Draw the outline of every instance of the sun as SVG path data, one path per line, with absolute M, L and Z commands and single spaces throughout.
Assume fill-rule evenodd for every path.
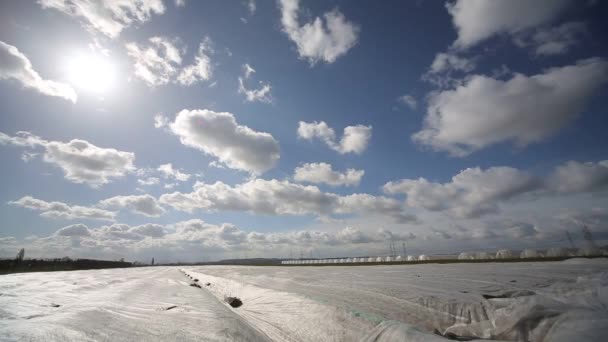
M 68 58 L 66 67 L 69 81 L 76 88 L 94 93 L 105 94 L 111 91 L 115 85 L 115 66 L 110 58 L 106 56 L 92 53 L 79 53 Z

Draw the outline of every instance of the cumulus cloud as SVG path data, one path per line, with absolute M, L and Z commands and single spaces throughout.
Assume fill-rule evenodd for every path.
M 233 114 L 225 112 L 214 112 L 210 110 L 204 109 L 200 110 L 183 110 L 177 114 L 174 122 L 170 124 L 171 131 L 180 138 L 181 143 L 215 157 L 228 167 L 249 172 L 253 174 L 260 174 L 274 167 L 280 156 L 279 143 L 268 133 L 255 131 L 249 127 L 238 124 Z
M 556 192 L 563 193 L 594 192 L 604 190 L 608 188 L 608 160 L 596 162 L 591 162 L 583 163 L 575 161 L 570 161 L 556 168 L 549 179 L 549 187 Z
M 443 183 L 432 182 L 424 178 L 412 179 L 405 179 L 386 183 L 383 187 L 384 192 L 388 194 L 406 194 L 406 204 L 411 207 L 422 208 L 431 211 L 446 212 L 456 218 L 477 218 L 485 215 L 499 212 L 501 203 L 523 198 L 536 199 L 583 193 L 599 193 L 608 190 L 608 160 L 582 163 L 573 160 L 557 166 L 546 176 L 536 175 L 510 167 L 492 167 L 484 170 L 478 167 L 465 169 L 454 176 L 449 182 Z
M 325 163 L 305 163 L 294 170 L 294 180 L 299 182 L 322 183 L 332 186 L 358 186 L 365 172 L 364 170 L 348 169 L 344 172 L 334 171 L 331 164 Z
M 504 33 L 513 34 L 548 23 L 555 19 L 558 15 L 564 11 L 571 2 L 570 0 L 542 0 L 532 1 L 522 0 L 500 1 L 470 0 L 459 0 L 445 4 L 452 18 L 453 24 L 459 35 L 453 46 L 461 49 L 468 48 L 495 35 Z
M 181 172 L 179 169 L 174 169 L 171 163 L 166 163 L 168 164 L 163 164 L 159 166 L 157 170 L 165 177 L 163 178 L 170 178 L 175 179 L 175 180 L 184 182 L 190 179 L 191 175 L 186 173 Z
M 164 13 L 165 8 L 161 0 L 127 0 L 123 1 L 107 0 L 96 1 L 82 0 L 38 0 L 43 9 L 51 8 L 62 12 L 67 15 L 76 18 L 88 29 L 97 31 L 111 38 L 115 38 L 120 34 L 122 30 L 134 24 L 140 24 L 150 20 L 153 14 L 160 15 Z
M 5 43 L 0 40 L 0 79 L 11 79 L 19 82 L 23 87 L 33 89 L 45 95 L 63 98 L 75 103 L 77 99 L 77 95 L 74 89 L 69 85 L 64 83 L 43 79 L 34 69 L 28 57 L 21 52 L 14 46 Z
M 332 231 L 305 230 L 263 233 L 245 230 L 230 223 L 212 224 L 199 219 L 193 219 L 166 225 L 146 224 L 133 226 L 119 223 L 92 228 L 82 223 L 61 228 L 49 236 L 40 238 L 34 237 L 19 243 L 27 249 L 29 255 L 62 256 L 66 254 L 79 257 L 113 258 L 120 257 L 149 259 L 153 255 L 158 260 L 177 260 L 200 261 L 202 257 L 217 259 L 223 257 L 234 257 L 231 253 L 246 253 L 250 255 L 285 256 L 289 250 L 297 246 L 308 251 L 330 250 L 331 255 L 345 251 L 363 253 L 371 248 L 385 250 L 386 230 L 374 232 L 363 231 L 356 227 L 350 226 Z M 17 243 L 16 239 L 3 237 L 0 241 L 5 242 L 2 247 L 10 246 L 11 254 Z M 388 232 L 396 236 L 395 240 L 406 233 Z M 0 249 L 0 254 L 10 248 Z
M 372 127 L 363 125 L 349 126 L 345 127 L 343 136 L 338 144 L 336 141 L 336 135 L 333 129 L 327 125 L 324 121 L 319 122 L 315 121 L 311 123 L 300 121 L 297 132 L 299 138 L 310 140 L 317 138 L 323 141 L 332 149 L 342 154 L 349 153 L 361 154 L 366 149 L 372 134 Z
M 119 178 L 135 170 L 133 163 L 135 159 L 134 153 L 121 151 L 111 148 L 102 148 L 80 139 L 74 139 L 66 143 L 58 141 L 47 141 L 28 132 L 19 132 L 13 137 L 0 132 L 0 144 L 10 144 L 23 147 L 34 148 L 43 148 L 44 152 L 42 158 L 45 162 L 53 164 L 61 168 L 66 179 L 74 183 L 85 183 L 95 188 L 108 183 L 114 178 Z
M 589 98 L 608 81 L 608 62 L 602 59 L 595 58 L 580 61 L 574 65 L 548 69 L 540 74 L 529 76 L 517 73 L 509 80 L 502 80 L 480 75 L 473 75 L 454 89 L 449 89 L 431 94 L 423 129 L 412 136 L 414 141 L 440 151 L 446 151 L 454 156 L 464 156 L 490 145 L 511 140 L 520 146 L 540 141 L 553 134 L 572 121 L 580 114 Z
M 579 38 L 587 32 L 587 27 L 585 23 L 579 22 L 568 22 L 556 27 L 546 28 L 542 28 L 531 34 L 525 34 L 519 35 L 514 38 L 514 42 L 521 47 L 525 47 L 532 46 L 534 50 L 534 54 L 538 56 L 543 56 L 563 54 L 567 52 L 579 42 Z
M 351 22 L 347 21 L 343 14 L 336 9 L 326 13 L 322 17 L 316 17 L 313 21 L 300 25 L 298 18 L 300 9 L 299 6 L 299 0 L 281 0 L 280 5 L 283 30 L 296 45 L 300 57 L 308 60 L 311 66 L 320 61 L 328 63 L 332 63 L 339 57 L 346 54 L 357 42 L 360 28 Z
M 49 202 L 29 196 L 25 196 L 18 200 L 9 202 L 9 204 L 41 212 L 42 217 L 54 218 L 71 220 L 80 219 L 88 219 L 113 221 L 117 213 L 97 208 L 86 207 L 75 205 L 71 205 L 61 202 Z
M 156 36 L 148 39 L 149 45 L 133 43 L 126 43 L 127 54 L 134 60 L 134 73 L 136 77 L 144 81 L 148 86 L 153 87 L 167 84 L 171 82 L 189 86 L 203 80 L 209 80 L 212 75 L 212 66 L 209 54 L 213 52 L 211 45 L 211 41 L 207 36 L 199 46 L 198 53 L 195 55 L 193 63 L 182 68 L 183 55 L 186 49 L 181 48 L 178 40 L 171 40 L 164 37 Z
M 162 195 L 159 199 L 160 203 L 170 206 L 177 210 L 191 212 L 200 209 L 208 211 L 240 211 L 266 215 L 316 215 L 321 217 L 339 214 L 354 214 L 362 212 L 390 216 L 401 222 L 415 221 L 415 217 L 407 213 L 399 202 L 393 199 L 365 194 L 354 194 L 343 196 L 332 193 L 324 193 L 318 187 L 295 184 L 288 181 L 254 179 L 247 182 L 233 186 L 220 182 L 209 184 L 198 182 L 193 186 L 193 192 L 189 193 L 176 192 Z
M 411 207 L 422 208 L 432 211 L 446 211 L 455 217 L 464 218 L 475 218 L 486 214 L 499 212 L 498 204 L 520 195 L 541 189 L 542 185 L 540 181 L 532 175 L 514 168 L 506 167 L 493 167 L 485 170 L 478 168 L 469 168 L 462 171 L 453 177 L 450 182 L 442 183 L 431 182 L 424 178 L 402 180 L 385 184 L 382 189 L 389 194 L 397 194 L 401 193 L 406 195 L 406 204 Z
M 139 195 L 117 196 L 106 199 L 99 202 L 99 206 L 103 208 L 109 208 L 118 209 L 127 208 L 134 213 L 151 217 L 158 217 L 165 213 L 165 209 L 161 207 L 155 198 L 148 194 L 144 195 Z

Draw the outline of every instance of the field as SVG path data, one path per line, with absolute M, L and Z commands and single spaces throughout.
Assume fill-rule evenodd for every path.
M 428 264 L 410 265 L 298 267 L 266 266 L 219 266 L 153 267 L 62 272 L 13 274 L 0 276 L 0 340 L 5 341 L 199 341 L 437 341 L 479 339 L 522 341 L 601 341 L 608 337 L 608 259 L 576 259 L 554 262 Z M 226 302 L 237 297 L 243 304 L 234 308 Z

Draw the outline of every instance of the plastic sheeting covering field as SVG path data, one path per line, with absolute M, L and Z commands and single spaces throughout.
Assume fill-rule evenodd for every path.
M 0 340 L 53 341 L 335 341 L 445 341 L 452 339 L 487 339 L 521 341 L 603 341 L 608 335 L 608 260 L 573 259 L 564 262 L 516 263 L 395 265 L 376 266 L 282 267 L 212 266 L 190 267 L 159 267 L 5 275 L 0 277 Z M 230 297 L 238 297 L 243 304 L 234 308 L 228 304 Z

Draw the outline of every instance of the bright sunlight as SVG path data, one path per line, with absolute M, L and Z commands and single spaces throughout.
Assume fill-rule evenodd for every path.
M 90 53 L 78 53 L 69 58 L 66 66 L 69 80 L 74 86 L 83 90 L 96 93 L 106 93 L 110 92 L 114 85 L 115 81 L 115 67 L 110 58 L 102 55 Z

